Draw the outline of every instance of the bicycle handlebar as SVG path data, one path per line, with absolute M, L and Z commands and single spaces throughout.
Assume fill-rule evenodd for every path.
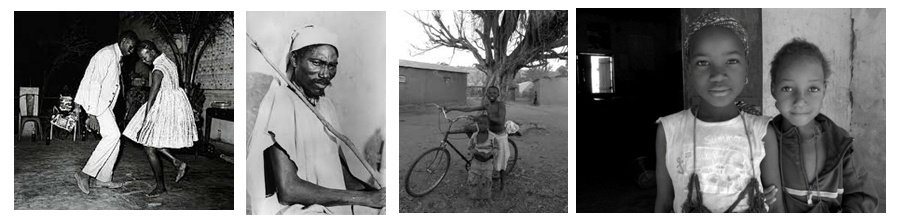
M 456 122 L 461 119 L 468 119 L 476 122 L 476 120 L 475 116 L 469 115 L 463 115 L 455 117 L 454 119 L 449 117 L 445 107 L 439 105 L 434 103 L 430 103 L 429 106 L 433 106 L 439 109 L 440 109 L 441 112 L 443 116 L 450 124 Z M 479 126 L 475 125 L 477 127 L 479 132 Z

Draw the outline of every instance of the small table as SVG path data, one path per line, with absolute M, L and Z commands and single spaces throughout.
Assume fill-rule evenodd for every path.
M 206 111 L 205 123 L 203 139 L 207 144 L 211 145 L 211 141 L 210 137 L 211 133 L 211 123 L 213 118 L 234 122 L 234 109 L 214 108 L 207 108 Z M 195 155 L 198 155 L 199 149 Z

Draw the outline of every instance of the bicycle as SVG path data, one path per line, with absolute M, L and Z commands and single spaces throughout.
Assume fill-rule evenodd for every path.
M 449 134 L 460 134 L 451 132 L 452 127 L 458 120 L 465 119 L 475 121 L 474 116 L 466 115 L 450 118 L 444 108 L 434 104 L 442 111 L 443 118 L 447 120 L 449 124 L 440 142 L 439 146 L 429 149 L 415 159 L 411 166 L 406 173 L 405 179 L 405 187 L 408 194 L 414 197 L 421 197 L 431 192 L 440 184 L 447 174 L 451 160 L 449 147 L 465 161 L 465 171 L 470 170 L 471 162 L 474 158 L 473 156 L 469 157 L 461 152 L 449 139 Z M 510 154 L 505 173 L 500 176 L 500 190 L 506 175 L 513 171 L 518 158 L 518 150 L 515 142 L 509 138 L 508 141 Z M 411 184 L 415 182 L 421 182 L 421 184 Z M 433 177 L 433 180 L 428 180 Z

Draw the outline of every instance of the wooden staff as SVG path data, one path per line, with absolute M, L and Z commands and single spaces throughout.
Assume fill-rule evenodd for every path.
M 347 145 L 355 156 L 362 164 L 367 171 L 371 174 L 374 181 L 378 188 L 382 188 L 383 184 L 377 176 L 376 177 L 375 171 L 366 161 L 362 159 L 361 154 L 356 150 L 356 146 L 350 141 L 348 137 L 338 131 L 314 108 L 305 95 L 297 90 L 299 87 L 287 79 L 286 74 L 276 67 L 270 59 L 265 54 L 254 39 L 247 33 L 247 37 L 252 43 L 252 47 L 262 55 L 265 60 L 278 74 L 272 76 L 287 84 L 287 88 L 297 95 L 300 99 L 315 115 L 324 126 L 329 131 L 342 141 L 343 143 Z

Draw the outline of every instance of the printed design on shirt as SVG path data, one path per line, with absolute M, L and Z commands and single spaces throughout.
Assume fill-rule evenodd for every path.
M 752 166 L 746 138 L 741 135 L 709 135 L 701 139 L 696 149 L 697 162 L 693 160 L 693 150 L 692 143 L 684 144 L 683 151 L 677 159 L 678 165 L 678 172 L 685 177 L 690 176 L 694 168 L 701 183 L 702 192 L 706 194 L 736 194 L 743 190 L 752 174 Z M 694 161 L 698 166 L 694 167 Z

